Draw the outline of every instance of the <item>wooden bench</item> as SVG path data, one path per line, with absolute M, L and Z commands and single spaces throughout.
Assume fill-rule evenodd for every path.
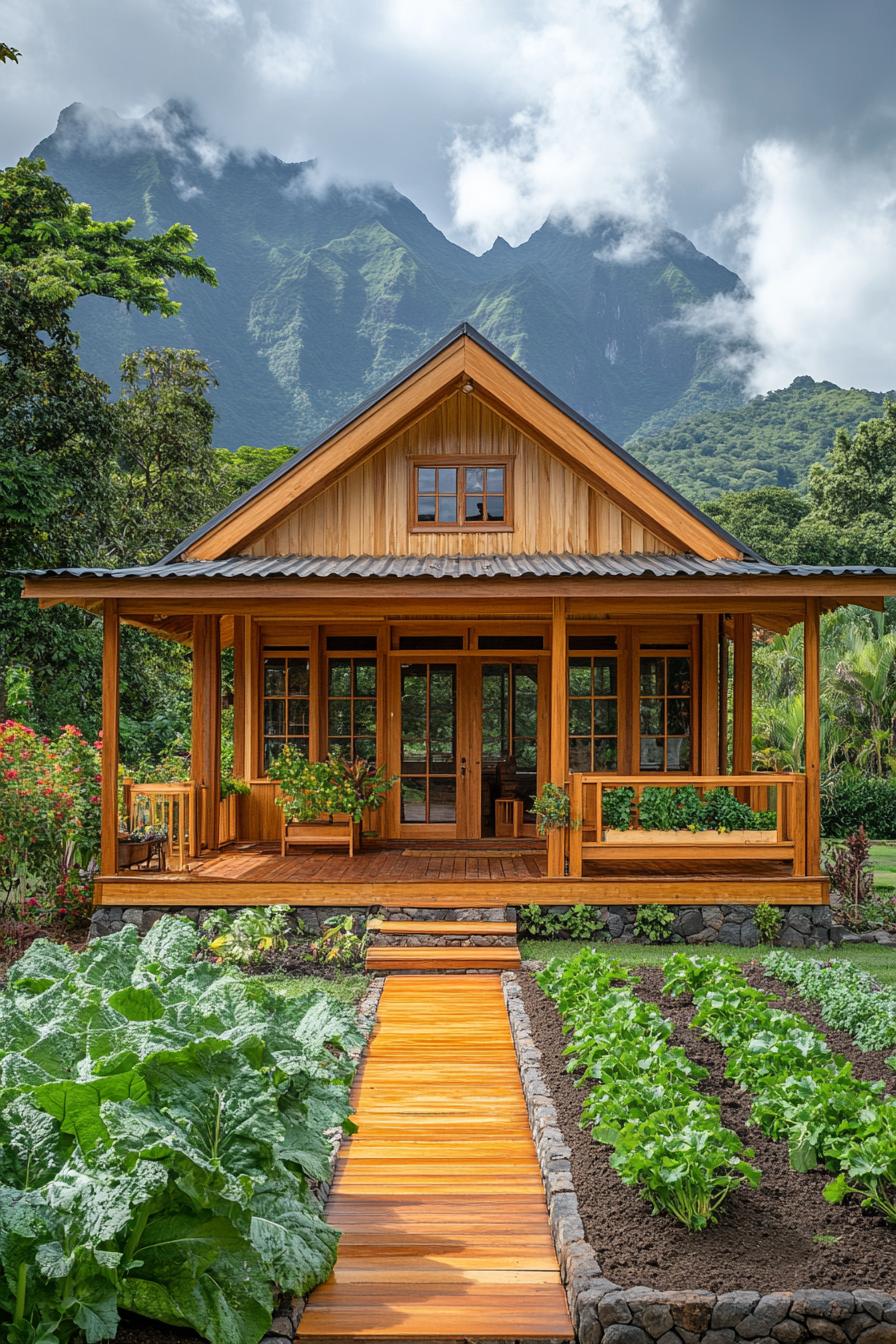
M 330 818 L 321 818 L 308 822 L 287 822 L 285 814 L 281 812 L 281 856 L 285 856 L 291 847 L 311 846 L 316 847 L 346 847 L 349 857 L 354 857 L 355 837 L 355 824 L 349 814 L 337 814 Z

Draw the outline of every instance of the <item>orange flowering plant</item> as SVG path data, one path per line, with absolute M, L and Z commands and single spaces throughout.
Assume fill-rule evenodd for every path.
M 26 725 L 11 719 L 0 725 L 0 900 L 5 906 L 15 902 L 21 916 L 60 917 L 67 923 L 77 924 L 89 910 L 100 829 L 100 743 L 89 743 L 75 725 L 65 725 L 54 741 Z

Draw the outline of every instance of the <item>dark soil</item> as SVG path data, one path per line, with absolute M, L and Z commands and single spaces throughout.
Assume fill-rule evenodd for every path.
M 81 951 L 86 945 L 89 924 L 73 929 L 66 927 L 60 920 L 50 924 L 43 924 L 10 916 L 0 919 L 0 982 L 4 977 L 5 971 L 18 960 L 37 938 L 46 938 L 55 942 L 66 943 L 75 951 Z
M 364 971 L 364 961 L 363 957 L 354 962 L 335 964 L 320 963 L 312 959 L 306 945 L 298 944 L 283 951 L 267 953 L 260 962 L 240 968 L 248 975 L 257 974 L 312 975 L 319 979 L 332 980 L 339 979 L 348 974 L 356 974 Z
M 565 1070 L 563 1031 L 556 1009 L 527 973 L 519 977 L 536 1042 L 543 1053 L 543 1070 L 557 1107 L 561 1129 L 572 1151 L 572 1172 L 582 1220 L 605 1276 L 626 1287 L 644 1285 L 663 1290 L 697 1288 L 718 1292 L 746 1289 L 766 1292 L 812 1286 L 833 1289 L 868 1288 L 892 1292 L 896 1283 L 896 1230 L 877 1215 L 864 1213 L 857 1205 L 831 1206 L 821 1196 L 829 1176 L 821 1171 L 801 1174 L 791 1171 L 786 1146 L 768 1141 L 748 1123 L 751 1100 L 724 1076 L 724 1054 L 719 1046 L 688 1027 L 693 1010 L 688 1002 L 663 996 L 661 968 L 640 968 L 640 994 L 656 1004 L 676 1026 L 671 1040 L 709 1071 L 702 1090 L 720 1097 L 723 1122 L 755 1150 L 755 1163 L 764 1174 L 758 1189 L 735 1192 L 724 1208 L 718 1224 L 694 1234 L 664 1215 L 651 1216 L 647 1202 L 621 1181 L 608 1163 L 610 1149 L 596 1143 L 578 1125 L 584 1095 Z M 886 1076 L 873 1068 L 849 1038 L 833 1032 L 832 1044 L 855 1063 L 857 1076 Z M 812 1020 L 810 1006 L 791 999 L 793 1006 Z

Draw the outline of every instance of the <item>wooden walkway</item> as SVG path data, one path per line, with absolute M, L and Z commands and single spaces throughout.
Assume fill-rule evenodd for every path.
M 311 1295 L 298 1333 L 301 1344 L 339 1340 L 571 1340 L 573 1336 L 550 1233 L 540 1173 L 529 1128 L 499 975 L 389 977 L 381 999 L 377 1024 L 353 1090 L 358 1133 L 343 1145 L 327 1210 L 328 1219 L 343 1231 L 334 1275 Z

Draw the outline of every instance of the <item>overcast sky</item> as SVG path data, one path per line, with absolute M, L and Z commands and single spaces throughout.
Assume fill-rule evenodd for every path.
M 757 390 L 784 385 L 798 373 L 881 389 L 896 386 L 896 80 L 893 63 L 896 0 L 212 0 L 10 0 L 0 8 L 0 38 L 23 52 L 19 66 L 0 66 L 0 157 L 12 162 L 51 130 L 61 107 L 75 101 L 138 116 L 171 97 L 193 99 L 212 136 L 229 146 L 269 150 L 288 160 L 317 159 L 322 179 L 391 181 L 458 242 L 479 251 L 500 234 L 518 244 L 552 212 L 581 227 L 608 210 L 628 220 L 634 256 L 658 225 L 671 224 L 742 275 L 750 290 L 749 301 L 719 305 L 697 317 L 702 323 L 755 335 L 764 353 L 753 375 Z

